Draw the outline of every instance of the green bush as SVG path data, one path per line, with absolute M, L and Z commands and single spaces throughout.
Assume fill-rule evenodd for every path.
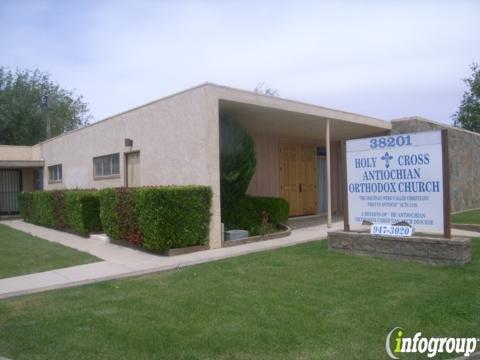
M 135 245 L 142 245 L 143 239 L 143 235 L 140 230 L 136 211 L 135 210 L 135 202 L 134 193 L 135 189 L 129 188 L 119 188 L 117 193 L 118 199 L 117 206 L 117 210 L 119 222 L 119 228 L 122 239 Z
M 23 192 L 22 191 L 19 195 L 18 202 L 19 200 L 19 206 L 20 214 L 23 219 L 28 222 L 32 222 L 33 217 L 32 208 L 32 198 L 31 193 Z
M 100 218 L 100 214 L 99 195 L 97 191 L 75 190 L 73 191 L 65 191 L 66 224 L 69 229 L 82 235 L 87 235 L 91 233 L 100 232 L 102 229 Z
M 223 117 L 220 121 L 220 175 L 221 197 L 221 204 L 222 210 L 228 208 L 229 204 L 237 203 L 245 194 L 249 184 L 255 172 L 256 164 L 256 158 L 253 140 L 249 134 L 236 122 L 232 119 Z
M 135 206 L 139 227 L 143 235 L 143 247 L 150 250 L 161 250 L 208 244 L 209 237 L 210 211 L 212 194 L 210 187 L 198 186 L 169 186 L 160 188 L 139 188 L 134 191 Z
M 248 230 L 251 235 L 258 235 L 264 233 L 266 229 L 263 227 L 276 227 L 278 224 L 283 223 L 288 219 L 289 205 L 287 201 L 283 198 L 263 197 L 255 197 L 247 195 L 231 206 L 226 209 L 222 215 L 222 219 L 226 230 L 235 229 L 241 229 Z M 268 222 L 264 225 L 264 218 Z
M 102 225 L 103 229 L 108 236 L 112 239 L 120 240 L 121 236 L 119 227 L 119 223 L 117 211 L 117 190 L 113 188 L 110 188 L 99 191 L 100 207 L 100 218 Z
M 135 206 L 132 188 L 118 188 L 116 189 L 105 189 L 100 191 L 100 217 L 105 231 L 108 236 L 115 240 L 121 240 L 129 242 L 135 245 L 141 245 L 143 237 L 139 229 L 138 222 L 135 211 Z
M 20 214 L 25 221 L 39 225 L 53 228 L 61 230 L 66 230 L 78 233 L 82 235 L 88 235 L 89 233 L 101 231 L 101 223 L 99 215 L 99 205 L 98 192 L 94 191 L 78 190 L 55 190 L 53 191 L 35 191 L 31 193 L 22 192 L 19 196 L 19 200 Z
M 53 208 L 52 208 L 54 224 L 53 227 L 57 229 L 62 230 L 66 229 L 67 224 L 66 223 L 66 217 L 65 194 L 65 190 L 55 190 L 51 192 Z
M 32 198 L 32 214 L 33 212 L 32 221 L 33 223 L 44 226 L 53 228 L 55 226 L 54 207 L 54 199 L 52 191 L 36 191 L 31 194 Z
M 166 187 L 151 187 L 128 189 L 122 188 L 100 190 L 100 215 L 104 229 L 108 236 L 115 240 L 123 240 L 141 246 L 146 249 L 156 251 L 198 245 L 204 245 L 208 243 L 209 233 L 211 198 L 211 191 L 209 187 L 199 186 L 170 186 Z

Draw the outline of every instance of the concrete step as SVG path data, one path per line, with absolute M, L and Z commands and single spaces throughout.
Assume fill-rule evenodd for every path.
M 105 234 L 91 234 L 89 237 L 90 239 L 98 241 L 105 243 L 110 243 L 110 238 Z

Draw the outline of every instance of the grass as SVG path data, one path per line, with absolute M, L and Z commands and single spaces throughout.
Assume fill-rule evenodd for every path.
M 89 254 L 85 253 L 54 243 L 30 235 L 21 231 L 16 230 L 0 224 L 0 278 L 4 278 L 44 271 L 99 261 L 99 259 Z
M 480 225 L 480 209 L 476 209 L 478 210 L 472 210 L 459 213 L 452 215 L 452 222 L 454 223 L 469 224 L 476 224 Z
M 384 346 L 386 335 L 395 326 L 404 327 L 407 337 L 420 330 L 424 336 L 480 337 L 480 239 L 474 242 L 473 262 L 463 267 L 436 267 L 327 252 L 325 242 L 317 242 L 224 260 L 138 278 L 111 281 L 0 301 L 0 356 L 17 359 L 152 359 L 380 359 L 387 358 Z

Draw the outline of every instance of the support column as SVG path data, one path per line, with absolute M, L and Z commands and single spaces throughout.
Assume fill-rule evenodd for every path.
M 331 165 L 330 142 L 330 119 L 327 119 L 326 126 L 326 131 L 325 135 L 326 141 L 326 155 L 327 177 L 327 227 L 330 228 L 332 221 L 332 207 L 331 184 Z

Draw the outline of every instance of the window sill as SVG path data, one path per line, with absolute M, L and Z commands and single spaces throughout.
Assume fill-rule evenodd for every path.
M 50 180 L 49 179 L 48 184 L 56 184 L 61 183 L 64 181 L 62 180 Z
M 111 176 L 95 177 L 94 178 L 93 177 L 94 181 L 101 180 L 118 179 L 120 178 L 120 175 L 113 175 Z

